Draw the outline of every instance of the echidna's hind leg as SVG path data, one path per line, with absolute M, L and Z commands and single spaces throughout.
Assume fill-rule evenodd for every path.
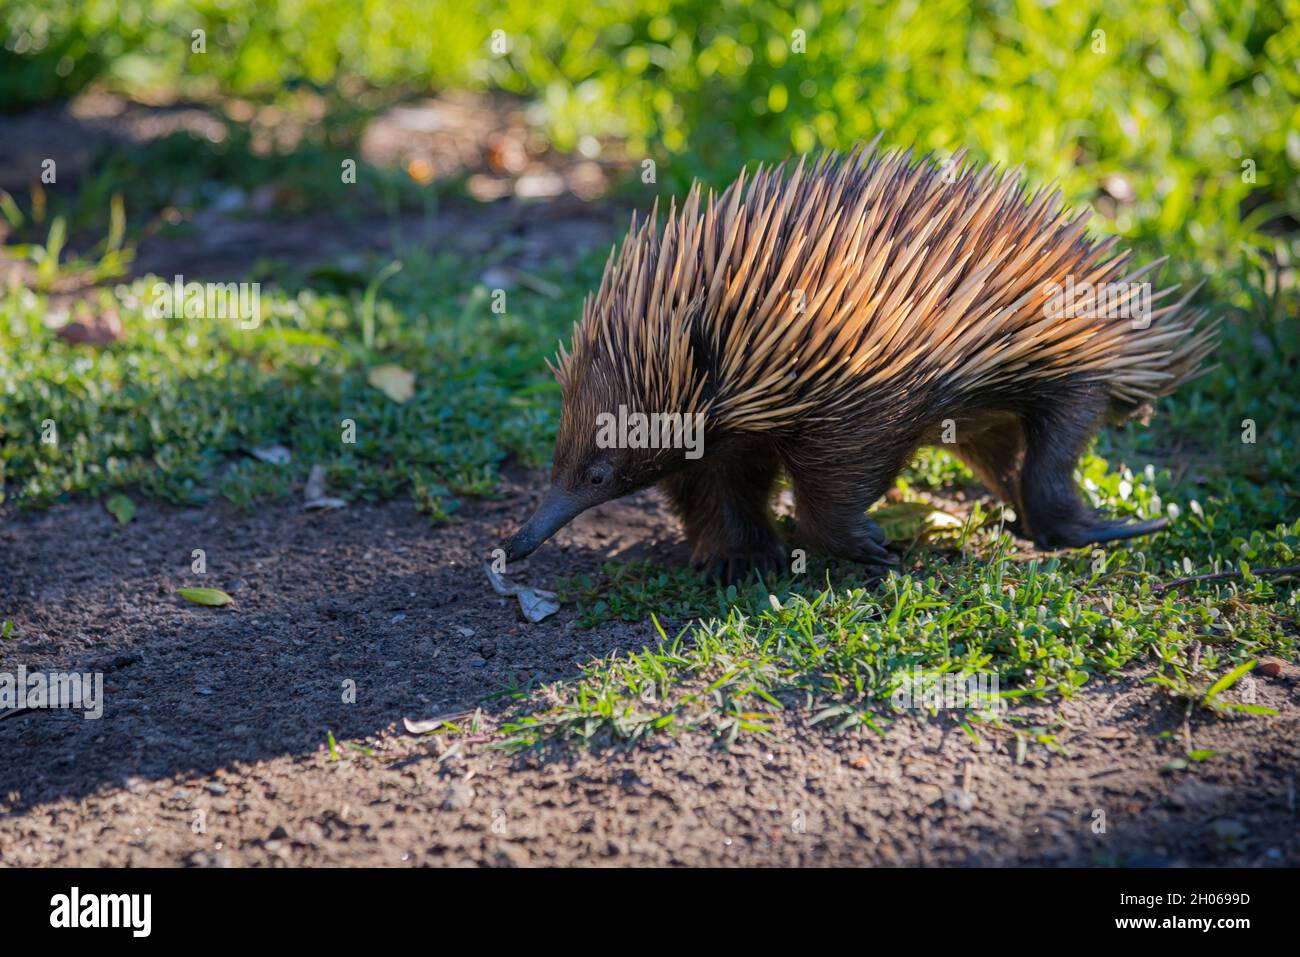
M 701 464 L 667 478 L 661 485 L 682 522 L 692 547 L 692 562 L 712 578 L 730 582 L 748 578 L 757 570 L 765 573 L 776 571 L 785 565 L 785 551 L 771 524 L 768 506 L 780 465 L 777 455 L 769 448 L 759 447 L 711 457 Z
M 1026 522 L 1033 541 L 1043 548 L 1076 547 L 1145 535 L 1165 527 L 1168 522 L 1164 518 L 1132 523 L 1104 518 L 1082 502 L 1073 475 L 1076 465 L 1088 442 L 1102 423 L 1107 404 L 1105 396 L 1095 387 L 1081 387 L 1038 404 L 1024 419 L 1025 454 L 1020 483 Z
M 1010 525 L 1012 531 L 1023 536 L 1023 499 L 1020 486 L 1020 478 L 1025 456 L 1024 432 L 1018 416 L 1009 413 L 996 416 L 968 434 L 959 429 L 955 451 L 990 492 L 1016 511 L 1017 520 Z

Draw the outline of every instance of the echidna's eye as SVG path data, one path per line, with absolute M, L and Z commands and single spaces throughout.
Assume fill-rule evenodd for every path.
M 593 485 L 599 485 L 603 483 L 604 477 L 602 473 L 596 471 L 590 474 L 590 483 Z

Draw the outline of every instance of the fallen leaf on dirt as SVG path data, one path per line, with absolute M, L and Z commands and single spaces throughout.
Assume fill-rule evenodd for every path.
M 942 788 L 932 784 L 921 784 L 918 789 L 918 795 L 924 805 L 931 805 L 936 803 L 945 796 Z
M 304 491 L 304 510 L 336 509 L 345 507 L 348 503 L 342 499 L 326 496 L 325 473 L 324 467 L 318 464 L 312 466 Z
M 177 589 L 177 593 L 190 602 L 210 607 L 219 607 L 233 602 L 233 597 L 220 589 L 201 587 Z
M 407 732 L 413 734 L 425 734 L 436 730 L 446 724 L 464 718 L 473 712 L 467 711 L 459 711 L 441 714 L 425 719 L 414 720 L 404 717 L 403 724 Z
M 291 451 L 282 445 L 273 445 L 251 449 L 251 454 L 261 461 L 278 465 L 288 464 L 291 460 Z
M 559 603 L 554 601 L 555 593 L 529 588 L 520 588 L 516 595 L 524 615 L 530 622 L 537 623 L 558 611 L 560 607 Z
M 505 596 L 515 595 L 525 618 L 534 623 L 540 622 L 559 610 L 560 604 L 554 600 L 556 596 L 553 592 L 506 583 L 491 567 L 488 563 L 484 561 L 484 568 L 490 583 L 497 594 Z
M 942 511 L 927 503 L 921 502 L 903 502 L 898 504 L 885 506 L 871 512 L 869 516 L 878 523 L 888 539 L 893 542 L 908 541 L 942 530 L 961 529 L 965 523 L 959 518 Z
M 70 343 L 97 346 L 103 346 L 122 340 L 124 333 L 122 323 L 117 312 L 113 309 L 81 319 L 77 319 L 67 323 L 58 329 L 55 334 L 60 338 Z
M 401 404 L 409 400 L 414 394 L 415 375 L 397 365 L 388 364 L 370 369 L 367 376 L 369 384 L 381 391 L 396 403 Z
M 136 513 L 136 507 L 133 501 L 123 494 L 115 494 L 105 501 L 105 509 L 121 524 L 129 523 Z
M 947 806 L 963 811 L 970 811 L 976 803 L 976 794 L 964 788 L 951 788 L 944 793 L 944 801 Z
M 332 497 L 322 497 L 309 500 L 304 504 L 304 510 L 324 510 L 345 508 L 347 504 L 346 500 Z
M 1282 659 L 1273 657 L 1261 657 L 1254 669 L 1255 673 L 1261 676 L 1273 678 L 1278 677 L 1288 677 L 1300 673 L 1300 669 Z
M 1211 826 L 1216 836 L 1224 843 L 1228 845 L 1236 844 L 1249 833 L 1248 829 L 1242 822 L 1232 819 L 1221 819 L 1213 822 Z
M 324 496 L 325 492 L 325 470 L 320 464 L 312 465 L 304 491 L 304 495 L 307 500 Z

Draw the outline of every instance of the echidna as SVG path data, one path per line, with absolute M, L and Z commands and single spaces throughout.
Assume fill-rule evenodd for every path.
M 684 524 L 697 563 L 727 579 L 783 564 L 784 555 L 768 517 L 769 498 L 782 467 L 793 482 L 800 543 L 832 556 L 878 565 L 897 562 L 866 510 L 888 489 L 919 445 L 945 443 L 1017 514 L 1016 530 L 1042 547 L 1075 547 L 1147 534 L 1166 525 L 1163 519 L 1130 523 L 1104 519 L 1082 503 L 1072 476 L 1080 455 L 1101 424 L 1150 415 L 1150 403 L 1193 376 L 1213 345 L 1213 329 L 1197 329 L 1201 316 L 1183 309 L 1192 294 L 1143 314 L 1128 306 L 1165 298 L 1174 287 L 1152 296 L 1142 277 L 1159 263 L 1130 272 L 1114 238 L 1098 242 L 1085 235 L 1086 216 L 1070 212 L 1051 188 L 1027 196 L 1017 171 L 965 164 L 960 154 L 941 168 L 906 153 L 879 154 L 872 145 L 794 167 L 759 168 L 747 183 L 744 171 L 717 200 L 695 185 L 660 233 L 655 212 L 638 228 L 635 217 L 617 260 L 612 250 L 598 293 L 587 297 L 571 346 L 552 367 L 564 391 L 550 491 L 509 543 L 508 556 L 521 559 L 586 508 L 658 482 Z M 675 420 L 703 423 L 703 454 L 645 437 Z M 1093 297 L 1061 307 L 1060 290 L 1112 290 L 1099 310 Z M 601 433 L 614 421 L 641 430 L 614 443 Z

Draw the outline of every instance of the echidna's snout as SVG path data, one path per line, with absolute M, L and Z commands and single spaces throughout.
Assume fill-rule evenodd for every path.
M 549 538 L 592 504 L 579 494 L 565 489 L 554 484 L 547 492 L 533 514 L 508 542 L 506 560 L 517 560 L 527 557 Z

